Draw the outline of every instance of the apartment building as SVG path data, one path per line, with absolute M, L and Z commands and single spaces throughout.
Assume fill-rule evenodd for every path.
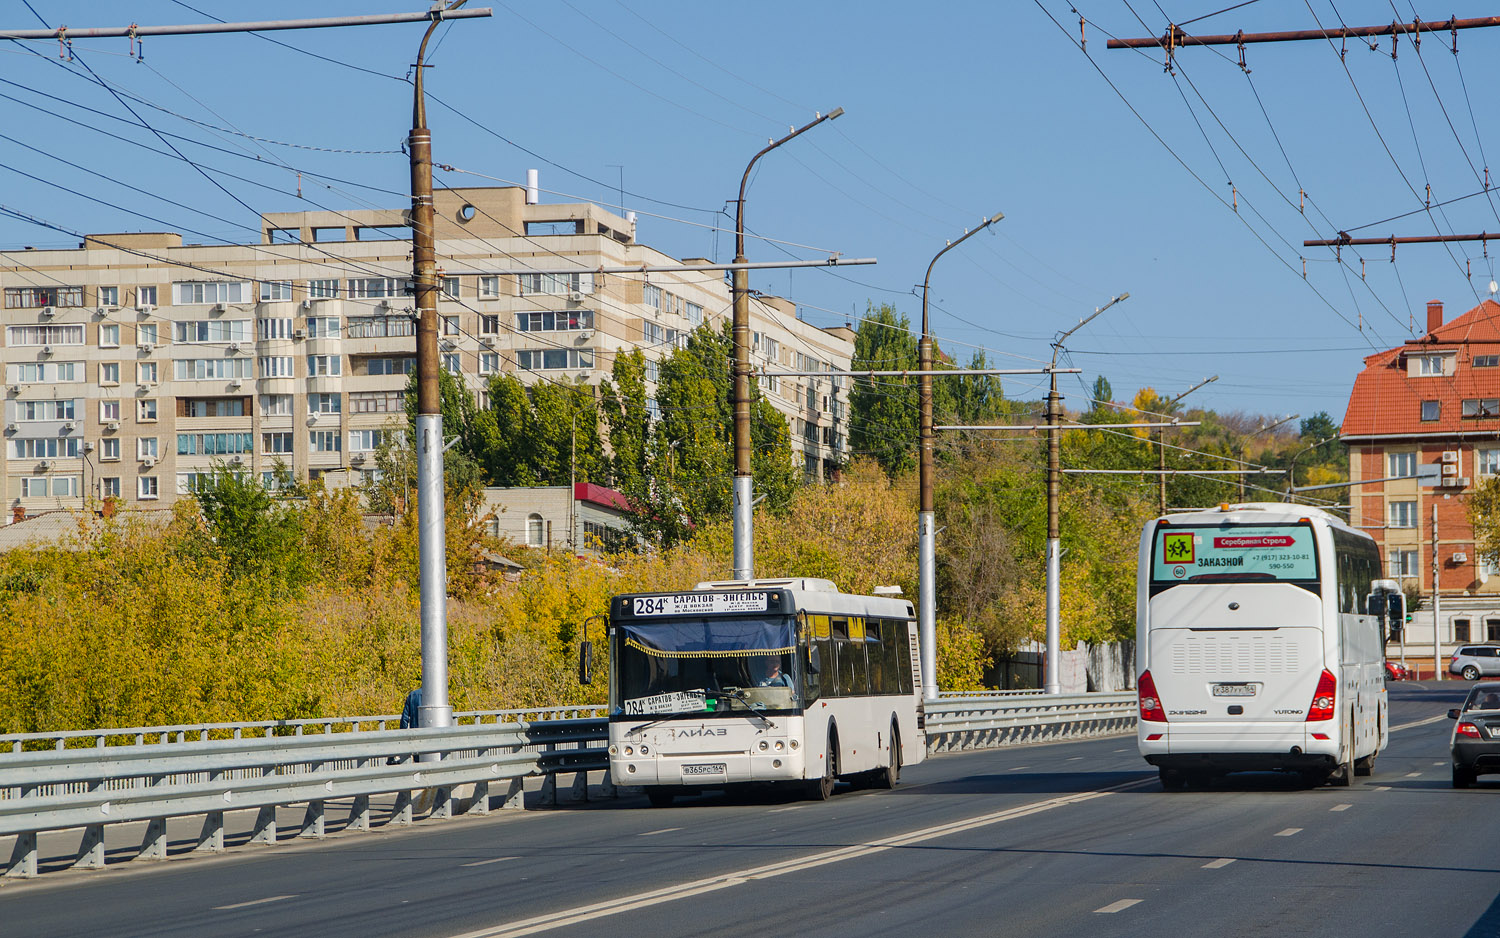
M 1425 335 L 1368 357 L 1355 382 L 1340 435 L 1350 450 L 1351 522 L 1370 531 L 1380 543 L 1388 576 L 1406 585 L 1416 584 L 1426 600 L 1406 637 L 1406 647 L 1431 657 L 1435 639 L 1446 652 L 1457 642 L 1500 641 L 1500 579 L 1496 559 L 1478 556 L 1466 515 L 1464 494 L 1483 477 L 1500 473 L 1500 304 L 1490 299 L 1445 324 L 1441 301 L 1428 302 Z M 1435 588 L 1441 597 L 1439 620 L 1434 622 L 1431 598 Z M 1436 579 L 1434 575 L 1434 511 L 1436 520 Z
M 416 362 L 409 231 L 405 209 L 266 213 L 258 245 L 192 245 L 175 233 L 90 234 L 76 249 L 0 251 L 5 371 L 3 472 L 10 519 L 109 496 L 138 507 L 162 507 L 186 492 L 219 461 L 273 483 L 279 466 L 304 479 L 339 470 L 367 473 L 382 437 L 402 421 L 404 388 Z M 616 354 L 640 347 L 648 359 L 648 392 L 654 389 L 658 362 L 702 323 L 718 326 L 731 315 L 730 291 L 721 272 L 607 273 L 604 269 L 683 263 L 634 240 L 634 222 L 589 204 L 536 204 L 519 188 L 442 189 L 436 195 L 441 364 L 483 399 L 490 376 L 510 372 L 523 380 L 598 383 L 608 376 Z M 831 375 L 825 378 L 761 377 L 763 393 L 788 419 L 797 456 L 809 476 L 821 477 L 844 460 L 848 381 Z M 754 361 L 761 370 L 847 371 L 854 350 L 851 329 L 821 329 L 797 319 L 795 305 L 775 297 L 753 298 Z

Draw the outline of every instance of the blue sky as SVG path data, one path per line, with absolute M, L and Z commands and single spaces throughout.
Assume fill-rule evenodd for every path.
M 1247 46 L 1247 75 L 1233 46 L 1185 49 L 1168 75 L 1160 52 L 1106 51 L 1107 36 L 1145 36 L 1232 5 L 1231 0 L 1075 0 L 1087 23 L 1087 53 L 1078 49 L 1078 15 L 1067 2 L 754 4 L 743 18 L 714 3 L 559 0 L 548 3 L 492 3 L 495 16 L 445 25 L 429 62 L 430 120 L 441 185 L 521 181 L 537 167 L 547 201 L 597 200 L 639 212 L 639 239 L 675 255 L 729 259 L 733 249 L 731 204 L 745 163 L 769 139 L 840 105 L 847 113 L 763 158 L 747 198 L 749 229 L 802 247 L 751 241 L 750 258 L 878 257 L 877 267 L 753 273 L 751 287 L 794 298 L 806 320 L 825 325 L 856 318 L 873 301 L 919 317 L 916 284 L 943 243 L 998 210 L 1007 218 L 941 260 L 933 276 L 933 333 L 961 358 L 982 347 L 996 367 L 1030 368 L 1050 358 L 1049 340 L 1122 290 L 1132 296 L 1070 338 L 1068 358 L 1086 374 L 1062 381 L 1070 407 L 1086 406 L 1085 385 L 1103 373 L 1121 400 L 1146 384 L 1169 396 L 1218 374 L 1190 403 L 1256 415 L 1342 413 L 1362 356 L 1423 332 L 1426 300 L 1442 299 L 1450 319 L 1486 297 L 1495 266 L 1478 243 L 1367 249 L 1341 254 L 1300 246 L 1304 238 L 1500 231 L 1500 195 L 1482 192 L 1490 147 L 1500 156 L 1495 100 L 1482 64 L 1495 59 L 1500 30 L 1462 31 L 1455 57 L 1447 33 L 1391 48 L 1309 42 Z M 411 120 L 407 72 L 423 27 L 406 25 L 306 32 L 148 39 L 138 60 L 123 40 L 76 41 L 70 63 L 54 41 L 0 45 L 0 205 L 72 231 L 182 230 L 189 242 L 254 241 L 257 211 L 403 206 L 408 164 L 398 149 Z M 1234 33 L 1447 18 L 1450 5 L 1262 1 L 1187 25 L 1189 33 Z M 411 10 L 421 3 L 194 2 L 192 6 L 229 21 Z M 30 1 L 47 26 L 124 26 L 114 4 Z M 0 216 L 0 247 L 75 245 L 75 236 Z M 183 3 L 135 0 L 127 15 L 141 25 L 206 20 Z M 219 183 L 218 187 L 167 149 L 107 88 Z M 6 4 L 0 26 L 37 27 L 25 3 Z M 1010 377 L 1008 395 L 1036 399 L 1040 378 Z

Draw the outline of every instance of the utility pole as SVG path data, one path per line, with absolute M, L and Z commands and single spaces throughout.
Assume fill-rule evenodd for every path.
M 1165 427 L 1157 430 L 1158 466 L 1159 475 L 1158 490 L 1158 516 L 1164 516 L 1167 512 L 1167 479 L 1164 438 Z M 1173 398 L 1168 402 L 1169 408 L 1190 394 L 1208 384 L 1218 380 L 1218 375 L 1204 379 L 1204 380 Z
M 950 241 L 934 256 L 927 269 L 922 288 L 922 316 L 919 349 L 919 581 L 918 627 L 924 699 L 936 699 L 938 692 L 936 677 L 935 599 L 935 485 L 932 389 L 933 345 L 929 324 L 928 295 L 933 267 L 944 254 L 972 236 L 1004 218 L 1003 213 L 997 212 L 974 229 L 968 230 L 956 241 Z
M 753 496 L 751 422 L 751 384 L 748 267 L 734 266 L 732 276 L 733 310 L 732 330 L 733 358 L 734 477 L 733 486 L 733 580 L 753 579 Z M 820 114 L 811 122 L 770 143 L 754 155 L 745 169 L 740 185 L 736 213 L 736 246 L 735 265 L 745 265 L 744 220 L 745 194 L 752 168 L 763 155 L 825 121 L 835 119 L 845 112 L 839 107 L 825 115 Z
M 1462 19 L 1452 18 L 1445 21 L 1427 21 L 1415 20 L 1411 23 L 1395 22 L 1378 26 L 1323 28 L 1319 29 L 1257 33 L 1243 33 L 1197 36 L 1187 35 L 1178 25 L 1170 25 L 1162 37 L 1111 39 L 1106 42 L 1107 49 L 1119 49 L 1159 47 L 1167 51 L 1169 68 L 1176 50 L 1187 46 L 1232 45 L 1243 46 L 1247 44 L 1294 41 L 1328 41 L 1338 39 L 1409 35 L 1415 36 L 1414 42 L 1419 42 L 1421 32 L 1449 32 L 1452 36 L 1452 51 L 1457 52 L 1457 31 L 1462 29 L 1483 28 L 1500 26 L 1500 16 Z
M 1441 617 L 1439 541 L 1438 532 L 1438 506 L 1435 499 L 1432 508 L 1431 561 L 1432 576 L 1433 641 L 1434 680 L 1443 681 L 1442 672 L 1440 626 Z
M 1046 582 L 1046 661 L 1044 692 L 1052 696 L 1060 693 L 1060 488 L 1059 436 L 1061 416 L 1061 396 L 1058 391 L 1056 374 L 1057 356 L 1067 338 L 1115 304 L 1129 298 L 1130 293 L 1126 292 L 1112 298 L 1053 342 L 1052 370 L 1046 412 L 1048 429 L 1047 515 Z

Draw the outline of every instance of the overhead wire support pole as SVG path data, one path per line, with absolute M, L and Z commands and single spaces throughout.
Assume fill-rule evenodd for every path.
M 778 139 L 771 141 L 751 158 L 742 176 L 736 208 L 736 252 L 732 269 L 733 316 L 732 323 L 733 373 L 732 378 L 734 466 L 732 531 L 733 535 L 733 578 L 737 580 L 753 579 L 753 491 L 751 425 L 751 384 L 748 261 L 745 255 L 744 218 L 745 196 L 750 175 L 757 161 L 767 153 L 825 121 L 835 119 L 844 113 L 842 106 L 826 114 L 818 114 L 814 120 Z
M 1053 342 L 1052 369 L 1046 412 L 1048 430 L 1046 580 L 1046 666 L 1043 691 L 1052 696 L 1060 693 L 1060 457 L 1059 443 L 1061 416 L 1061 396 L 1058 392 L 1056 370 L 1058 354 L 1070 336 L 1114 305 L 1129 298 L 1128 291 L 1112 298 Z
M 1302 243 L 1304 247 L 1380 246 L 1394 246 L 1402 244 L 1464 242 L 1478 241 L 1500 240 L 1500 233 L 1481 232 L 1477 234 L 1466 234 L 1438 235 L 1371 238 L 1353 238 L 1342 232 L 1338 238 L 1306 240 Z
M 929 321 L 928 298 L 932 270 L 943 255 L 976 234 L 1003 219 L 1003 213 L 997 212 L 972 230 L 966 230 L 960 238 L 949 242 L 934 256 L 927 269 L 922 286 L 922 310 L 919 346 L 919 519 L 918 619 L 920 662 L 924 699 L 937 699 L 935 613 L 935 487 L 933 411 L 932 397 L 933 347 Z
M 48 29 L 0 30 L 0 39 L 28 40 L 49 39 L 66 40 L 212 34 L 216 33 L 259 32 L 396 24 L 454 19 L 488 17 L 492 15 L 491 7 L 460 10 L 450 7 L 427 12 L 384 14 L 285 20 L 221 23 L 217 22 L 179 25 L 107 27 L 97 28 L 63 27 Z
M 1453 32 L 1457 30 L 1500 26 L 1500 16 L 1432 21 L 1395 22 L 1377 26 L 1347 27 L 1256 33 L 1244 33 L 1192 36 L 1173 24 L 1162 37 L 1110 39 L 1105 43 L 1108 49 L 1164 48 L 1175 49 L 1191 45 L 1239 45 L 1274 42 L 1325 40 L 1439 32 Z

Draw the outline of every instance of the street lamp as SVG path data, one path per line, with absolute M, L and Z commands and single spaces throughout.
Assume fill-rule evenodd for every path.
M 1046 605 L 1046 667 L 1044 692 L 1051 695 L 1060 694 L 1059 658 L 1060 654 L 1060 530 L 1059 515 L 1060 481 L 1059 426 L 1061 415 L 1061 397 L 1057 388 L 1057 357 L 1068 337 L 1117 303 L 1129 298 L 1130 293 L 1124 292 L 1109 301 L 1052 342 L 1053 354 L 1049 371 L 1050 389 L 1047 401 L 1048 447 L 1047 504 Z
M 1245 436 L 1241 441 L 1239 449 L 1240 463 L 1239 484 L 1239 502 L 1245 502 L 1245 455 L 1250 439 L 1261 433 L 1274 428 L 1299 417 L 1297 414 L 1291 414 L 1269 424 L 1265 424 Z
M 732 339 L 733 345 L 734 458 L 735 470 L 733 488 L 733 578 L 737 580 L 753 579 L 753 520 L 750 414 L 751 396 L 750 336 L 748 271 L 742 266 L 735 266 L 732 279 L 733 301 Z M 770 143 L 754 155 L 747 166 L 741 180 L 736 213 L 736 265 L 746 265 L 744 238 L 744 216 L 745 194 L 750 174 L 757 161 L 767 153 L 821 123 L 841 116 L 845 111 L 839 106 L 826 115 L 820 114 L 811 122 Z
M 935 529 L 933 452 L 934 448 L 934 419 L 932 401 L 933 346 L 929 325 L 928 298 L 931 273 L 938 260 L 947 252 L 1004 217 L 1003 212 L 997 212 L 974 229 L 968 230 L 957 240 L 948 242 L 933 258 L 927 269 L 922 288 L 922 312 L 919 345 L 919 591 L 918 623 L 924 700 L 937 697 L 935 621 Z
M 1165 446 L 1164 439 L 1165 427 L 1157 430 L 1158 462 L 1158 493 L 1159 515 L 1165 515 L 1167 511 Z M 1166 409 L 1170 412 L 1170 407 L 1190 394 L 1208 384 L 1218 380 L 1219 376 L 1215 375 L 1204 380 L 1168 401 Z
M 1304 447 L 1292 456 L 1288 472 L 1287 490 L 1283 502 L 1291 502 L 1295 486 L 1295 466 L 1298 459 L 1308 452 L 1317 448 L 1325 443 L 1338 439 L 1338 433 L 1318 440 Z

